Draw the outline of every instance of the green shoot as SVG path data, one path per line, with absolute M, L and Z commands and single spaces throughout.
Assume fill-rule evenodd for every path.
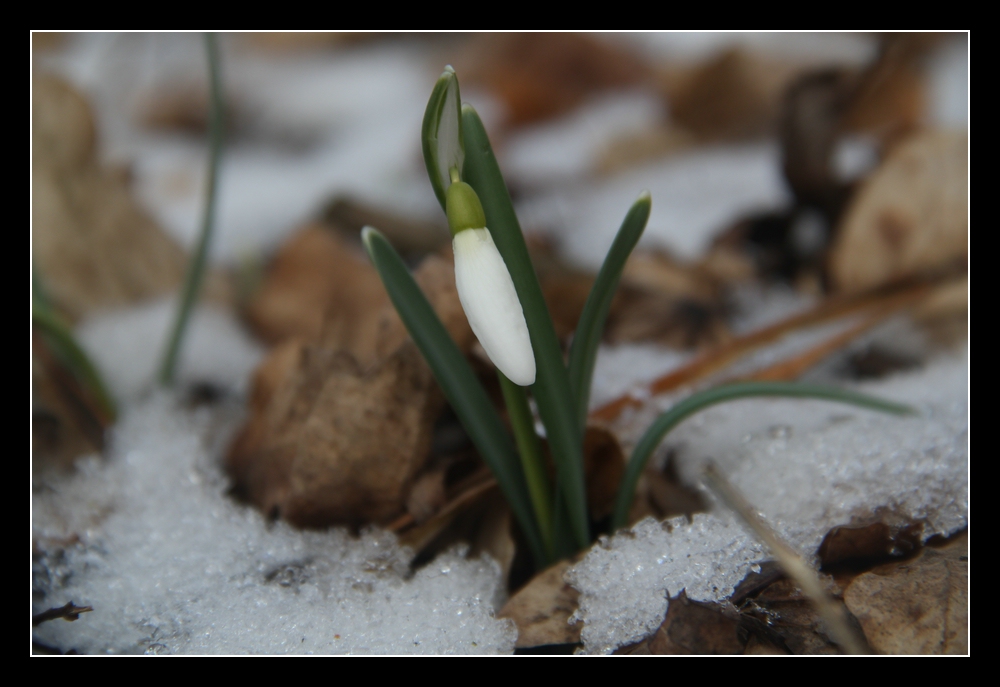
M 189 262 L 176 315 L 159 373 L 159 380 L 162 386 L 172 386 L 181 347 L 194 304 L 199 294 L 207 263 L 207 256 L 214 225 L 218 175 L 223 141 L 223 99 L 217 40 L 215 33 L 208 33 L 205 37 L 210 83 L 209 140 L 209 160 L 206 185 L 206 200 L 198 243 Z

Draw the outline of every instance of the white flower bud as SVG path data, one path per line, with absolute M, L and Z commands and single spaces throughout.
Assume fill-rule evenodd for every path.
M 528 386 L 534 383 L 536 374 L 535 361 L 523 311 L 508 270 L 487 228 L 470 228 L 458 232 L 453 239 L 457 288 L 460 300 L 472 329 L 491 360 L 506 377 L 520 386 Z

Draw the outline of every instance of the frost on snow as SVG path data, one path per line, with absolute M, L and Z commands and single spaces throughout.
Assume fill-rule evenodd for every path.
M 820 401 L 748 399 L 714 407 L 681 424 L 666 440 L 675 452 L 682 479 L 695 485 L 705 460 L 710 458 L 790 544 L 812 560 L 824 536 L 835 526 L 869 523 L 874 516 L 889 524 L 923 523 L 923 539 L 939 534 L 950 535 L 968 524 L 968 448 L 967 357 L 937 361 L 922 371 L 860 386 L 863 391 L 916 405 L 920 415 L 902 418 Z M 567 580 L 582 593 L 576 618 L 585 621 L 581 636 L 587 652 L 608 652 L 646 636 L 662 623 L 668 599 L 684 589 L 690 599 L 716 601 L 729 597 L 734 587 L 767 553 L 727 512 L 718 511 L 660 523 L 650 518 L 592 548 L 583 561 L 568 571 Z

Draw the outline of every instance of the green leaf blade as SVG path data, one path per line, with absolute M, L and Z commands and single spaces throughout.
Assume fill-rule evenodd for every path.
M 609 310 L 627 260 L 641 237 L 648 221 L 651 209 L 651 196 L 645 190 L 630 208 L 624 219 L 598 274 L 584 307 L 570 348 L 568 370 L 571 388 L 577 403 L 577 413 L 581 430 L 585 430 L 594 367 L 598 349 Z
M 668 432 L 689 416 L 712 405 L 748 397 L 782 397 L 805 398 L 834 401 L 898 415 L 908 415 L 916 412 L 912 407 L 852 391 L 827 386 L 792 382 L 738 382 L 717 386 L 691 395 L 660 415 L 647 430 L 634 449 L 619 487 L 611 529 L 612 533 L 618 529 L 626 526 L 628 514 L 639 478 L 649 458 Z
M 363 242 L 401 319 L 432 370 L 447 399 L 497 481 L 528 540 L 537 561 L 547 560 L 539 528 L 534 519 L 531 501 L 519 461 L 510 437 L 484 389 L 398 254 L 381 233 L 367 226 L 362 232 Z
M 81 385 L 90 392 L 109 422 L 114 422 L 117 417 L 117 407 L 112 396 L 95 366 L 73 336 L 70 326 L 46 304 L 37 300 L 33 304 L 32 321 L 37 330 L 44 338 L 50 349 L 72 374 Z
M 462 111 L 462 133 L 464 140 L 465 160 L 463 179 L 474 188 L 482 203 L 491 235 L 508 268 L 524 313 L 536 360 L 536 381 L 532 388 L 546 432 L 559 475 L 559 482 L 566 498 L 571 530 L 578 548 L 584 548 L 590 543 L 588 518 L 582 460 L 582 437 L 568 375 L 557 337 L 534 270 L 508 191 L 481 120 L 471 105 L 464 105 Z

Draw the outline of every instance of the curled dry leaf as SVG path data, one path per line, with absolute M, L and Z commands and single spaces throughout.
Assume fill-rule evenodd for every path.
M 181 283 L 187 260 L 184 250 L 138 207 L 121 175 L 101 166 L 97 160 L 93 116 L 84 97 L 60 78 L 42 74 L 33 80 L 32 122 L 33 126 L 33 192 L 32 196 L 33 254 L 48 294 L 61 311 L 74 320 L 98 309 L 128 304 L 169 293 Z M 218 298 L 228 298 L 228 287 L 220 275 L 214 275 L 206 282 L 206 294 Z
M 914 136 L 898 146 L 855 195 L 844 217 L 830 255 L 829 272 L 836 289 L 842 292 L 858 292 L 908 277 L 966 271 L 968 263 L 968 140 L 967 134 L 931 131 Z
M 562 561 L 538 574 L 524 587 L 510 598 L 497 615 L 501 618 L 509 618 L 515 622 L 518 630 L 517 649 L 560 644 L 572 644 L 580 642 L 581 621 L 571 625 L 567 622 L 577 609 L 579 593 L 563 580 L 564 573 L 572 565 L 572 561 Z
M 259 366 L 254 379 L 250 417 L 228 453 L 227 465 L 239 491 L 265 512 L 277 514 L 300 526 L 322 526 L 337 523 L 385 522 L 403 511 L 413 480 L 425 464 L 430 448 L 434 423 L 445 402 L 431 372 L 390 304 L 372 309 L 369 303 L 344 310 L 331 310 L 318 341 L 293 340 L 277 349 Z M 459 346 L 467 351 L 473 338 L 458 301 L 451 264 L 432 255 L 414 275 Z M 373 268 L 357 261 L 357 274 L 372 273 L 359 279 L 377 278 Z
M 962 536 L 942 549 L 926 547 L 915 559 L 882 565 L 856 577 L 846 589 L 844 596 L 848 609 L 857 617 L 873 650 L 885 654 L 968 654 L 968 538 Z

